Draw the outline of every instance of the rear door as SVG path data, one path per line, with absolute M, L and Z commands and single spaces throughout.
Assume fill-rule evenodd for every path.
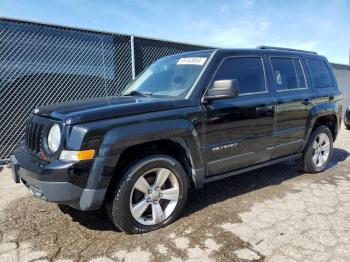
M 263 55 L 255 55 L 253 56 L 229 56 L 224 58 L 221 62 L 212 80 L 212 81 L 219 80 L 238 79 L 239 83 L 239 97 L 212 100 L 204 105 L 206 110 L 205 137 L 204 150 L 207 162 L 207 175 L 213 175 L 226 172 L 246 166 L 265 161 L 270 159 L 270 152 L 268 148 L 274 145 L 273 133 L 274 129 L 274 99 L 270 90 L 268 89 L 265 72 L 266 63 Z
M 305 76 L 305 66 L 300 58 L 296 56 L 269 56 L 269 59 L 273 74 L 276 93 L 276 120 L 275 141 L 275 145 L 273 149 L 272 158 L 276 158 L 295 153 L 301 152 L 303 146 L 305 134 L 305 127 L 307 120 L 309 111 L 312 105 L 316 102 L 311 88 L 310 88 Z

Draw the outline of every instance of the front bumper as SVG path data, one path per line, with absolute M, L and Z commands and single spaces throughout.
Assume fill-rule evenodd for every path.
M 30 157 L 29 153 L 25 154 L 21 144 L 10 158 L 13 178 L 16 183 L 22 182 L 32 193 L 36 197 L 51 202 L 68 205 L 79 210 L 94 210 L 100 208 L 103 203 L 107 188 L 112 175 L 115 158 L 98 158 L 91 160 L 76 162 L 68 162 L 57 160 L 43 165 L 40 161 L 37 162 Z

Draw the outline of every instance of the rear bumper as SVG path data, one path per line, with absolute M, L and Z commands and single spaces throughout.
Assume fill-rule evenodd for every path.
M 75 162 L 54 161 L 45 165 L 39 165 L 31 160 L 30 157 L 21 154 L 16 150 L 14 155 L 10 157 L 13 178 L 16 183 L 22 182 L 32 193 L 34 196 L 46 201 L 68 205 L 76 209 L 83 210 L 94 210 L 100 208 L 103 203 L 111 175 L 112 169 L 114 158 L 97 158 L 89 161 Z

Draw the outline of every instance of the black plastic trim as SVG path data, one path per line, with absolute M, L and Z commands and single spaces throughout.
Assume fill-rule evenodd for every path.
M 276 159 L 262 163 L 255 165 L 228 172 L 210 177 L 204 179 L 204 183 L 207 183 L 212 182 L 226 178 L 243 173 L 257 169 L 263 167 L 275 164 L 281 162 L 299 158 L 302 156 L 302 153 L 297 153 L 299 154 L 295 154 L 288 156 Z

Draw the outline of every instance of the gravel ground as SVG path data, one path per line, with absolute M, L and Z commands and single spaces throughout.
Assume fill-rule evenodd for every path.
M 109 221 L 103 210 L 94 212 L 81 212 L 65 207 L 35 199 L 23 185 L 13 183 L 9 168 L 2 168 L 0 174 L 0 261 L 105 261 L 267 261 L 350 261 L 350 161 L 348 150 L 350 143 L 349 131 L 342 129 L 339 137 L 335 144 L 333 159 L 325 173 L 315 175 L 300 173 L 294 166 L 294 162 L 282 163 L 221 181 L 206 185 L 204 189 L 192 192 L 183 215 L 175 223 L 161 230 L 141 235 L 128 235 L 117 231 Z

